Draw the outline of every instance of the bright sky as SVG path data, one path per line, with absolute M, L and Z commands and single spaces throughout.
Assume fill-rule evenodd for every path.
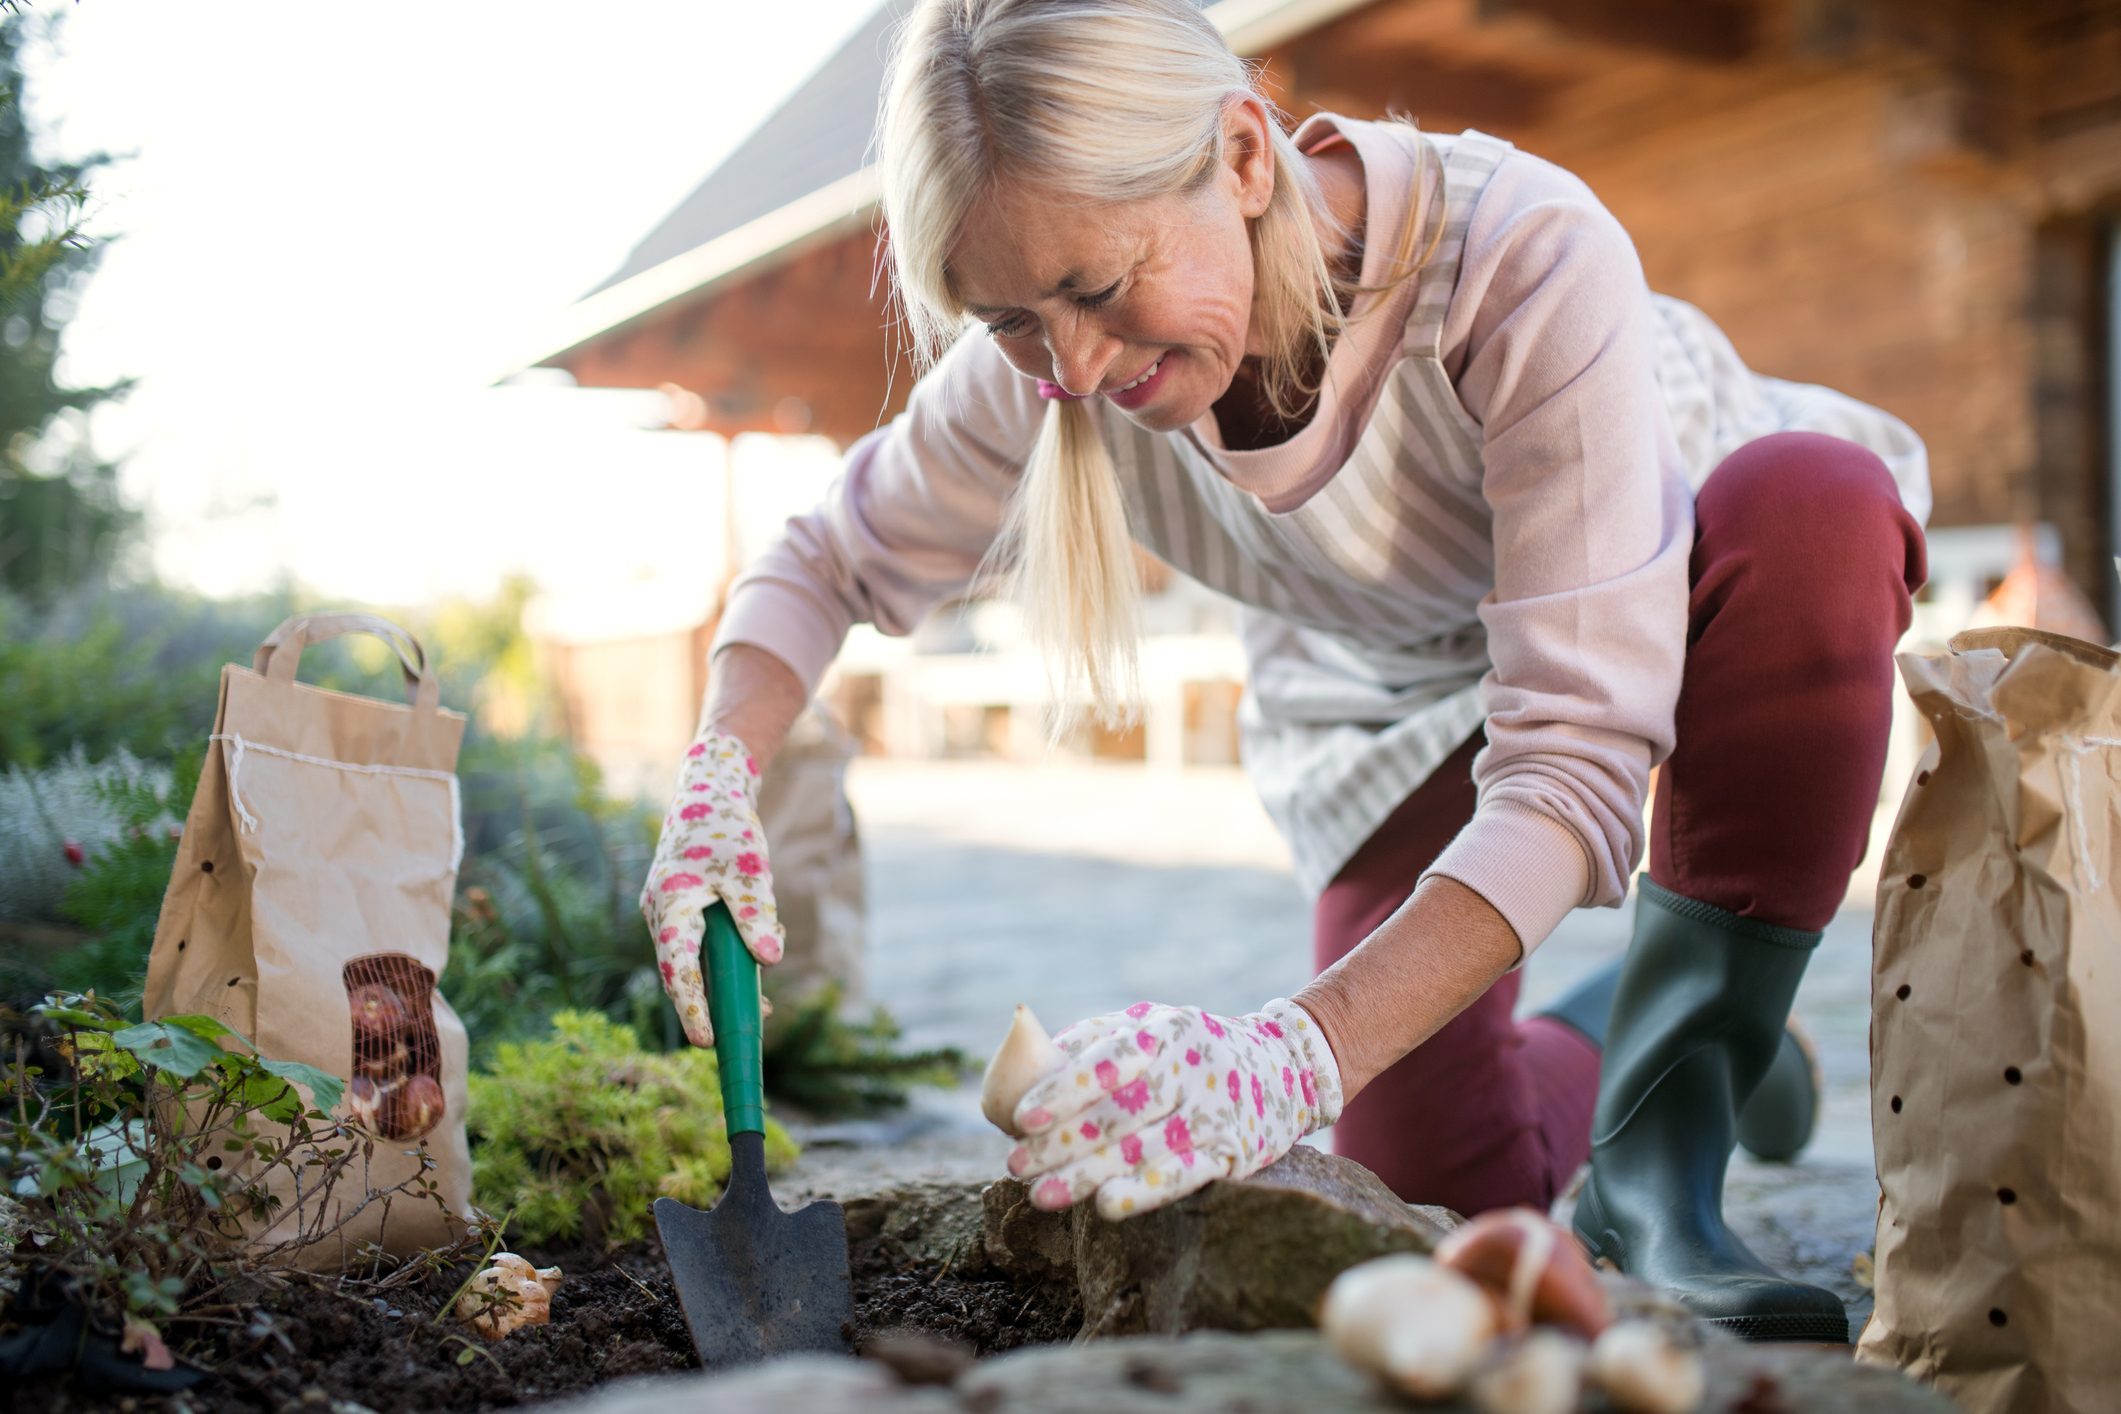
M 281 572 L 340 599 L 395 605 L 450 593 L 483 594 L 514 567 L 560 589 L 687 573 L 691 525 L 712 537 L 723 445 L 714 437 L 645 431 L 662 410 L 656 394 L 488 386 L 549 318 L 613 271 L 634 245 L 859 24 L 880 0 L 657 1 L 466 0 L 381 8 L 240 0 L 193 4 L 46 0 L 38 12 L 64 11 L 58 48 L 27 54 L 30 119 L 48 157 L 104 149 L 124 159 L 93 176 L 93 233 L 115 235 L 67 333 L 61 377 L 83 384 L 137 376 L 133 397 L 99 413 L 92 430 L 99 452 L 124 459 L 126 490 L 152 510 L 154 567 L 167 579 L 219 594 L 263 587 Z M 772 448 L 745 447 L 739 476 L 771 476 Z M 792 476 L 814 483 L 825 459 L 814 442 Z

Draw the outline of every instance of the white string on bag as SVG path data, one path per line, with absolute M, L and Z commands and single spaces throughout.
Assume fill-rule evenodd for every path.
M 230 795 L 245 832 L 255 833 L 259 824 L 241 799 L 239 784 L 241 767 L 247 753 L 255 751 L 309 764 L 371 775 L 391 775 L 434 779 L 445 782 L 449 788 L 452 831 L 451 871 L 460 866 L 464 850 L 464 841 L 459 780 L 455 773 L 430 769 L 382 764 L 345 762 L 294 751 L 248 740 L 236 733 L 212 733 L 209 740 L 222 741 L 227 755 Z

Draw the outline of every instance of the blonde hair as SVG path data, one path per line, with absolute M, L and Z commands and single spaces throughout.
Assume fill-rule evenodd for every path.
M 1342 307 L 1356 295 L 1393 286 L 1418 271 L 1435 247 L 1413 260 L 1421 220 L 1410 211 L 1386 285 L 1370 288 L 1338 279 L 1328 266 L 1318 227 L 1345 236 L 1248 65 L 1189 0 L 919 0 L 897 31 L 877 129 L 882 193 L 896 303 L 918 367 L 930 365 L 963 331 L 967 317 L 947 264 L 969 210 L 1000 178 L 1034 173 L 1041 188 L 1104 205 L 1191 192 L 1210 182 L 1226 157 L 1223 119 L 1229 102 L 1251 97 L 1266 105 L 1276 180 L 1266 209 L 1249 227 L 1255 274 L 1253 325 L 1262 343 L 1262 389 L 1277 416 L 1293 418 L 1315 394 L 1332 342 L 1351 322 Z M 1087 401 L 1057 400 L 1049 405 L 991 562 L 1009 555 L 1027 627 L 1051 667 L 1056 735 L 1073 723 L 1084 698 L 1106 726 L 1122 726 L 1137 716 L 1139 580 L 1117 472 Z

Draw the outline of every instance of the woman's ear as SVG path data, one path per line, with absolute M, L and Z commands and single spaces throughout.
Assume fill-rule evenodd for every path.
M 1234 190 L 1240 213 L 1248 220 L 1262 216 L 1270 204 L 1276 178 L 1274 150 L 1271 141 L 1273 120 L 1258 97 L 1249 94 L 1229 100 L 1223 111 L 1225 177 Z

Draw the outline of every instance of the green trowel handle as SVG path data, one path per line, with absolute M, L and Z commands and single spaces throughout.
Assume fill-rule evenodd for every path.
M 744 945 L 727 907 L 718 901 L 706 910 L 703 950 L 707 976 L 709 1016 L 713 1028 L 727 1130 L 730 1135 L 764 1132 L 760 985 L 758 965 Z

